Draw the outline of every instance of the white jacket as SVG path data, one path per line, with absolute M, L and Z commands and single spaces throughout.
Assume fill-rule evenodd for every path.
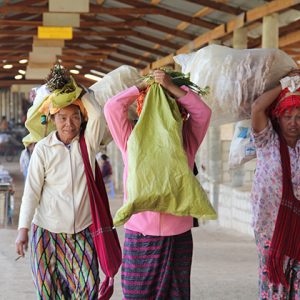
M 79 144 L 79 136 L 75 137 L 68 148 L 58 139 L 55 131 L 37 143 L 31 157 L 21 205 L 19 220 L 19 228 L 30 228 L 31 222 L 43 228 L 55 233 L 66 233 L 71 234 L 81 231 L 87 227 L 92 223 L 86 177 L 85 178 L 84 167 Z M 91 165 L 94 173 L 95 165 L 95 157 L 97 153 L 104 133 L 105 125 L 105 121 L 102 109 L 95 100 L 92 94 L 88 97 L 83 97 L 83 102 L 88 114 L 88 120 L 85 132 L 85 137 Z

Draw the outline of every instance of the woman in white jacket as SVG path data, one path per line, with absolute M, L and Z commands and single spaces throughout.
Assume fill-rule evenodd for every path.
M 50 116 L 56 127 L 56 131 L 52 132 L 46 137 L 37 143 L 31 158 L 20 211 L 18 235 L 16 241 L 16 251 L 20 256 L 24 256 L 28 245 L 28 234 L 30 227 L 32 232 L 31 245 L 31 263 L 33 276 L 37 292 L 38 299 L 98 299 L 99 276 L 97 256 L 89 227 L 92 223 L 87 183 L 79 142 L 79 135 L 87 114 L 88 118 L 84 135 L 86 142 L 90 163 L 94 172 L 95 155 L 99 150 L 99 146 L 104 133 L 104 127 L 101 123 L 103 119 L 102 110 L 93 97 L 83 97 L 83 99 L 73 99 L 71 104 L 60 109 L 49 105 L 48 109 Z

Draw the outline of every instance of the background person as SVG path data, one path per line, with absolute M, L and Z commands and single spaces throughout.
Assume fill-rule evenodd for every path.
M 0 124 L 0 131 L 4 131 L 2 132 L 8 131 L 9 128 L 9 124 L 7 120 L 6 116 L 2 116 L 2 118 Z
M 112 176 L 113 175 L 112 171 L 112 167 L 110 163 L 109 158 L 106 154 L 102 154 L 101 157 L 102 162 L 101 165 L 101 171 L 102 175 L 106 188 L 107 192 L 111 199 L 113 199 L 115 194 L 114 189 L 113 181 Z
M 36 143 L 30 143 L 26 148 L 22 150 L 19 161 L 20 166 L 20 170 L 22 173 L 24 177 L 24 179 L 26 179 L 29 165 L 30 159 Z

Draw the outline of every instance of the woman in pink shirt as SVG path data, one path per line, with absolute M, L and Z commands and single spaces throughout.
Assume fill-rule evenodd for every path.
M 281 80 L 281 84 L 261 95 L 254 103 L 252 107 L 252 126 L 254 139 L 257 150 L 257 164 L 252 192 L 253 224 L 259 256 L 259 299 L 283 299 L 287 300 L 300 299 L 300 203 L 298 199 L 300 199 L 300 117 L 300 73 L 297 69 Z
M 190 299 L 190 277 L 193 245 L 191 231 L 193 224 L 193 218 L 189 216 L 181 217 L 163 213 L 147 211 L 132 215 L 125 225 L 125 239 L 123 253 L 122 278 L 122 286 L 124 299 Z M 166 89 L 189 114 L 189 119 L 183 123 L 183 145 L 187 155 L 189 167 L 193 168 L 195 156 L 208 128 L 211 112 L 208 106 L 203 102 L 199 96 L 184 86 L 180 88 L 172 82 L 170 77 L 164 71 L 155 70 L 153 74 L 156 82 Z M 104 108 L 105 116 L 110 130 L 115 141 L 122 153 L 124 164 L 124 201 L 126 201 L 126 182 L 128 171 L 127 142 L 135 124 L 128 119 L 128 110 L 130 105 L 135 102 L 141 90 L 134 86 L 109 99 Z

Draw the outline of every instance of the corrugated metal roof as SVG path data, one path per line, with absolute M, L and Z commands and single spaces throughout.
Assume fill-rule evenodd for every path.
M 300 34 L 297 35 L 300 25 L 299 1 L 295 1 L 288 6 L 284 7 L 284 1 L 240 0 L 221 0 L 217 1 L 209 0 L 203 1 L 197 0 L 90 0 L 90 13 L 80 13 L 80 27 L 73 30 L 74 34 L 73 39 L 65 42 L 61 56 L 56 57 L 69 68 L 73 68 L 79 64 L 83 67 L 77 76 L 83 79 L 82 74 L 87 72 L 91 69 L 106 73 L 123 64 L 129 64 L 140 69 L 151 68 L 153 63 L 179 51 L 185 51 L 185 45 L 191 51 L 204 46 L 210 41 L 206 34 L 212 31 L 225 31 L 217 36 L 223 45 L 232 46 L 232 36 L 233 30 L 229 30 L 228 24 L 237 20 L 244 14 L 244 24 L 248 29 L 249 47 L 259 47 L 261 42 L 261 29 L 262 17 L 268 11 L 278 12 L 280 19 L 280 35 L 295 34 L 288 44 L 282 48 L 296 58 L 300 42 Z M 37 27 L 43 25 L 43 13 L 49 11 L 48 1 L 18 0 L 5 1 L 1 0 L 0 5 L 0 58 L 2 62 L 1 66 L 9 63 L 14 66 L 10 69 L 3 70 L 0 75 L 0 82 L 14 81 L 14 77 L 20 68 L 26 68 L 18 62 L 22 58 L 29 58 L 29 53 L 32 52 L 33 36 L 37 36 Z M 249 12 L 256 8 L 263 8 L 267 5 L 271 6 L 271 10 L 265 10 L 262 14 L 252 20 L 247 19 Z M 203 42 L 199 42 L 199 37 L 203 36 Z M 34 82 L 29 80 L 25 82 Z

